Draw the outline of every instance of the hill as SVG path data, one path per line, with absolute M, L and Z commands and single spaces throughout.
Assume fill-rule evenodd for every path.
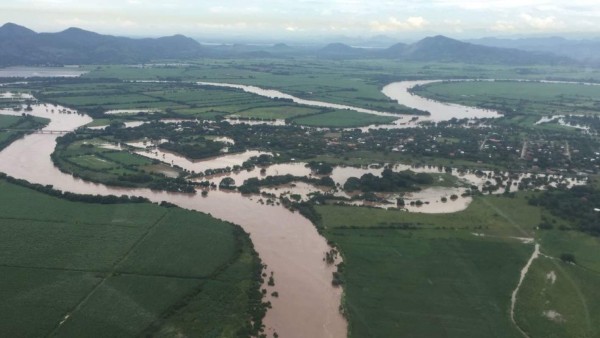
M 560 56 L 545 50 L 527 50 L 487 46 L 461 41 L 442 36 L 428 37 L 410 45 L 398 43 L 386 49 L 376 48 L 360 48 L 341 43 L 332 43 L 320 49 L 293 47 L 284 44 L 270 45 L 233 45 L 203 46 L 191 38 L 179 35 L 157 38 L 137 39 L 100 34 L 77 28 L 70 28 L 58 33 L 37 33 L 27 28 L 12 23 L 8 23 L 0 27 L 0 67 L 23 65 L 109 64 L 114 63 L 126 64 L 146 62 L 163 59 L 186 59 L 202 57 L 233 58 L 284 58 L 304 56 L 313 56 L 330 59 L 395 59 L 405 61 L 448 62 L 517 65 L 546 64 L 574 64 L 578 62 L 564 55 Z
M 515 49 L 502 48 L 485 46 L 464 42 L 439 35 L 425 38 L 411 45 L 404 45 L 400 44 L 392 46 L 381 53 L 383 57 L 414 61 L 452 62 L 506 64 L 564 64 L 574 62 L 567 58 L 554 55 L 549 53 L 524 51 Z
M 499 38 L 485 38 L 467 41 L 469 42 L 487 46 L 506 48 L 512 48 L 527 51 L 546 52 L 564 56 L 587 63 L 591 63 L 600 64 L 600 40 L 589 39 L 579 40 L 572 40 L 559 37 L 544 37 L 540 38 L 503 39 Z
M 8 23 L 0 27 L 0 66 L 29 65 L 97 64 L 118 63 L 134 63 L 147 62 L 154 59 L 173 58 L 177 59 L 202 56 L 204 48 L 193 39 L 180 35 L 150 39 L 136 39 L 100 34 L 76 28 L 72 28 L 56 33 L 37 33 L 24 27 Z

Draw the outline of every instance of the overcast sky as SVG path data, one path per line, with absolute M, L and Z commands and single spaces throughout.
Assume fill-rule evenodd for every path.
M 600 33 L 600 0 L 393 0 L 293 0 L 230 0 L 208 1 L 179 0 L 165 1 L 131 0 L 0 0 L 0 23 L 11 22 L 24 25 L 37 31 L 55 32 L 74 26 L 103 33 L 134 36 L 156 36 L 180 33 L 195 37 L 253 35 L 290 38 L 308 36 L 371 36 L 383 34 L 393 37 L 419 37 L 435 33 L 456 37 L 467 37 L 530 34 L 553 34 L 569 32 Z

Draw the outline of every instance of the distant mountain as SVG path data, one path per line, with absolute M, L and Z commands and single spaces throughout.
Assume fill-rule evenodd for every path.
M 76 28 L 72 28 L 56 33 L 37 33 L 26 28 L 8 22 L 0 28 L 0 66 L 23 65 L 49 65 L 82 64 L 131 63 L 139 63 L 157 59 L 176 59 L 196 57 L 203 55 L 204 49 L 199 43 L 192 39 L 181 35 L 151 39 L 134 39 L 100 34 Z
M 478 45 L 464 42 L 439 35 L 425 38 L 411 45 L 405 45 L 399 44 L 391 47 L 381 53 L 384 57 L 415 61 L 452 62 L 459 62 L 481 64 L 505 64 L 516 65 L 539 64 L 553 64 L 574 63 L 566 57 L 561 57 L 550 53 L 540 52 L 531 52 L 514 49 L 501 48 Z
M 7 23 L 0 27 L 0 37 L 8 36 L 15 37 L 24 37 L 31 36 L 36 34 L 35 32 L 25 27 L 21 26 L 11 23 Z
M 394 58 L 404 54 L 407 49 L 408 45 L 403 43 L 396 43 L 380 53 L 380 54 L 385 56 Z
M 500 64 L 517 65 L 540 64 L 567 64 L 575 62 L 568 58 L 544 52 L 532 52 L 515 49 L 500 48 L 478 45 L 464 42 L 439 35 L 425 38 L 415 43 L 409 45 L 401 43 L 395 44 L 386 49 L 359 48 L 340 43 L 329 44 L 316 52 L 317 56 L 325 58 L 345 59 L 368 58 L 380 58 L 410 61 L 441 62 L 456 62 L 482 64 Z
M 503 48 L 517 44 L 511 41 L 489 40 L 481 41 L 490 44 L 502 44 L 502 46 L 487 46 L 460 41 L 443 36 L 429 37 L 412 44 L 397 43 L 387 48 L 361 48 L 342 43 L 332 43 L 321 48 L 293 47 L 281 43 L 273 45 L 249 45 L 243 44 L 208 46 L 203 46 L 193 39 L 180 35 L 151 39 L 137 39 L 100 34 L 77 28 L 70 28 L 58 33 L 37 33 L 27 28 L 12 23 L 8 23 L 0 27 L 0 67 L 18 65 L 104 64 L 113 63 L 141 63 L 163 59 L 186 59 L 202 57 L 257 58 L 288 58 L 308 56 L 331 59 L 370 59 L 381 58 L 405 61 L 454 62 L 485 64 L 527 65 L 532 64 L 576 64 L 563 50 L 563 57 L 553 54 L 548 46 L 567 42 L 563 39 L 543 40 L 536 44 L 529 43 L 540 47 L 532 50 L 525 50 L 525 43 L 519 48 Z M 591 46 L 595 43 L 600 50 L 600 40 L 591 40 L 586 44 Z M 375 39 L 383 41 L 389 38 L 382 36 Z
M 548 52 L 578 60 L 583 62 L 600 64 L 600 39 L 578 40 L 571 40 L 560 37 L 546 37 L 544 38 L 527 38 L 513 39 L 485 38 L 473 40 L 469 40 L 469 42 L 487 46 L 506 48 L 513 48 L 527 51 Z

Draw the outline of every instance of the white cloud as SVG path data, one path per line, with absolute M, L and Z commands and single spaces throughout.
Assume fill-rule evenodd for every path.
M 511 32 L 516 31 L 516 27 L 514 23 L 506 21 L 497 21 L 491 28 L 492 31 L 501 32 Z
M 386 22 L 373 21 L 371 24 L 371 30 L 379 32 L 395 31 L 399 31 L 416 30 L 424 27 L 429 23 L 422 17 L 410 17 L 403 21 L 400 20 L 394 17 L 390 17 Z
M 537 30 L 551 30 L 555 29 L 560 28 L 565 24 L 558 21 L 555 16 L 537 17 L 533 16 L 529 14 L 521 14 L 521 19 L 528 25 L 533 28 Z

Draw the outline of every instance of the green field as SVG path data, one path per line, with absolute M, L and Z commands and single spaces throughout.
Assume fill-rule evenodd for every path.
M 397 119 L 393 117 L 381 116 L 356 112 L 351 110 L 336 110 L 329 112 L 305 117 L 293 118 L 292 123 L 309 126 L 322 127 L 347 128 L 365 126 L 373 124 L 389 124 Z
M 202 214 L 175 208 L 166 208 L 151 204 L 131 204 L 101 205 L 66 201 L 2 181 L 0 185 L 0 294 L 3 300 L 0 306 L 0 335 L 7 337 L 59 336 L 64 337 L 113 337 L 147 335 L 171 336 L 177 334 L 188 336 L 231 336 L 248 334 L 252 316 L 261 311 L 255 308 L 260 297 L 256 277 L 262 268 L 246 234 L 237 227 Z
M 187 185 L 166 176 L 164 172 L 180 172 L 180 170 L 161 162 L 144 157 L 126 149 L 121 150 L 109 149 L 102 146 L 112 142 L 101 138 L 83 136 L 81 139 L 67 142 L 59 142 L 52 156 L 54 163 L 63 171 L 91 181 L 115 186 L 136 187 L 149 187 L 154 189 L 176 191 L 180 189 L 190 189 Z
M 543 216 L 549 217 L 546 211 L 528 205 L 522 193 L 513 198 L 490 196 L 476 198 L 466 211 L 450 214 L 424 214 L 359 207 L 315 206 L 322 219 L 320 227 L 324 236 L 335 244 L 344 258 L 342 277 L 344 285 L 344 308 L 349 319 L 350 337 L 384 337 L 399 336 L 422 337 L 522 337 L 509 315 L 511 293 L 517 284 L 521 270 L 533 252 L 533 245 L 520 242 L 514 237 L 536 237 L 542 247 L 542 252 L 554 258 L 565 252 L 574 253 L 581 265 L 574 266 L 543 256 L 534 262 L 519 293 L 516 308 L 516 323 L 532 337 L 597 337 L 600 318 L 600 294 L 594 286 L 600 278 L 600 260 L 597 254 L 600 244 L 597 239 L 580 233 L 555 230 L 539 232 L 534 230 Z M 553 288 L 544 287 L 548 271 L 556 271 L 557 281 Z M 564 315 L 565 321 L 550 320 L 543 312 L 553 310 Z
M 49 121 L 49 120 L 42 118 L 27 116 L 18 116 L 0 115 L 0 129 L 15 129 L 13 130 L 0 130 L 0 150 L 6 147 L 16 140 L 29 132 L 29 130 L 35 129 L 39 129 L 46 125 Z
M 265 107 L 253 108 L 236 113 L 235 115 L 244 118 L 267 119 L 267 120 L 280 119 L 286 119 L 298 117 L 306 115 L 318 114 L 320 110 L 316 108 L 311 108 L 299 106 L 277 106 L 275 107 Z
M 107 125 L 114 121 L 124 121 L 124 115 L 102 115 L 104 111 L 123 109 L 157 109 L 161 111 L 148 114 L 135 115 L 134 119 L 146 119 L 150 117 L 162 117 L 216 119 L 230 115 L 246 118 L 259 119 L 290 119 L 301 118 L 295 123 L 320 127 L 351 127 L 392 122 L 394 118 L 376 116 L 349 111 L 334 111 L 304 106 L 285 101 L 278 101 L 236 89 L 199 86 L 188 83 L 131 83 L 98 81 L 82 84 L 46 86 L 37 88 L 37 96 L 47 101 L 67 106 L 90 114 L 97 119 L 88 126 Z
M 600 70 L 571 66 L 535 66 L 521 67 L 494 65 L 477 65 L 449 63 L 401 62 L 390 60 L 325 60 L 303 59 L 286 60 L 278 59 L 244 59 L 230 60 L 204 59 L 200 61 L 189 61 L 189 65 L 178 67 L 149 67 L 141 69 L 124 66 L 101 66 L 93 69 L 83 77 L 92 79 L 107 78 L 158 80 L 168 78 L 181 80 L 231 83 L 253 85 L 280 90 L 287 93 L 305 98 L 387 111 L 391 109 L 405 109 L 383 95 L 380 91 L 383 86 L 393 81 L 420 79 L 475 78 L 516 79 L 554 79 L 579 80 L 600 79 Z
M 419 95 L 441 101 L 459 103 L 467 105 L 499 109 L 503 111 L 510 110 L 520 114 L 546 115 L 567 114 L 600 114 L 600 86 L 575 84 L 499 81 L 492 82 L 486 81 L 476 81 L 474 82 L 453 82 L 435 83 L 424 86 L 418 91 Z

